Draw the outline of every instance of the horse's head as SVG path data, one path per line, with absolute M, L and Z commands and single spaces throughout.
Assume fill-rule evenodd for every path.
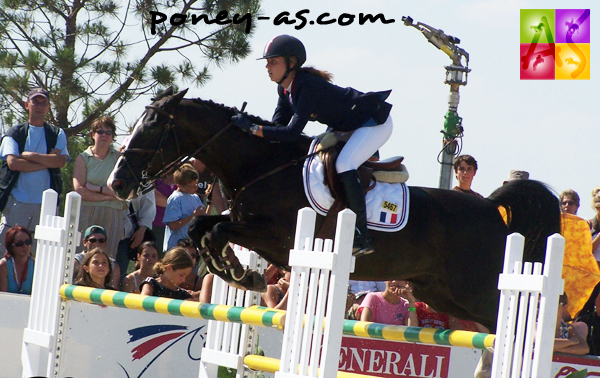
M 187 89 L 173 95 L 172 86 L 157 97 L 153 103 L 149 106 L 136 123 L 131 139 L 125 149 L 121 152 L 121 156 L 108 180 L 108 184 L 119 198 L 124 199 L 136 198 L 140 185 L 146 186 L 163 173 L 165 168 L 171 163 L 177 160 L 187 151 L 182 150 L 184 145 L 190 145 L 187 141 L 181 140 L 177 133 L 175 126 L 177 122 L 177 107 L 187 92 Z

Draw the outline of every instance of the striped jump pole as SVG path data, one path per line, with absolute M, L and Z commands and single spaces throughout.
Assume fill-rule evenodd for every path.
M 158 297 L 73 285 L 63 285 L 60 289 L 60 294 L 64 299 L 109 306 L 211 320 L 239 323 L 271 328 L 283 329 L 285 322 L 285 311 L 256 306 L 247 308 L 234 306 L 207 304 L 201 304 L 197 302 Z M 349 320 L 344 320 L 343 335 L 394 341 L 400 341 L 481 349 L 493 348 L 495 335 L 491 334 L 452 330 L 399 326 Z
M 345 320 L 343 331 L 344 335 L 393 341 L 402 341 L 429 344 L 453 346 L 480 349 L 494 348 L 495 334 L 480 333 L 468 331 L 438 329 L 390 325 L 368 322 Z
M 73 285 L 61 285 L 60 294 L 64 299 L 109 306 L 188 317 L 226 322 L 231 322 L 266 327 L 283 328 L 285 311 L 271 309 L 255 306 L 247 308 L 223 305 L 207 304 L 200 304 L 199 302 L 178 300 L 152 296 L 146 296 L 138 294 Z

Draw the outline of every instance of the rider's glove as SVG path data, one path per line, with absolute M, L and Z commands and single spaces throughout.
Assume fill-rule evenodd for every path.
M 252 128 L 256 126 L 258 126 L 257 125 L 253 123 L 244 115 L 240 113 L 237 114 L 233 116 L 232 116 L 231 120 L 234 125 L 250 135 L 253 135 Z

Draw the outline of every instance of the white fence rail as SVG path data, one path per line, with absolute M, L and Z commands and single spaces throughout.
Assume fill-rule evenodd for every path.
M 66 324 L 65 308 L 60 299 L 59 288 L 62 284 L 71 283 L 72 262 L 74 257 L 74 252 L 80 240 L 80 234 L 78 230 L 81 196 L 75 192 L 67 193 L 64 217 L 56 216 L 57 209 L 58 195 L 54 190 L 49 189 L 44 192 L 41 209 L 40 224 L 36 227 L 35 234 L 37 241 L 37 256 L 32 291 L 32 298 L 27 327 L 24 331 L 22 353 L 23 377 L 41 376 L 53 377 L 57 376 L 60 363 L 60 347 L 64 328 Z
M 540 263 L 523 262 L 524 237 L 518 234 L 513 234 L 508 237 L 503 272 L 500 276 L 498 287 L 501 291 L 492 373 L 492 378 L 522 377 L 549 378 L 551 374 L 551 365 L 558 306 L 558 297 L 563 291 L 564 282 L 561 277 L 563 262 L 565 239 L 557 234 L 549 236 L 544 266 Z

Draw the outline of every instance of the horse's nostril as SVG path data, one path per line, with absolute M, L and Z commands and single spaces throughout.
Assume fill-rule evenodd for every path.
M 118 190 L 123 189 L 124 180 L 113 180 L 112 186 L 114 190 Z

